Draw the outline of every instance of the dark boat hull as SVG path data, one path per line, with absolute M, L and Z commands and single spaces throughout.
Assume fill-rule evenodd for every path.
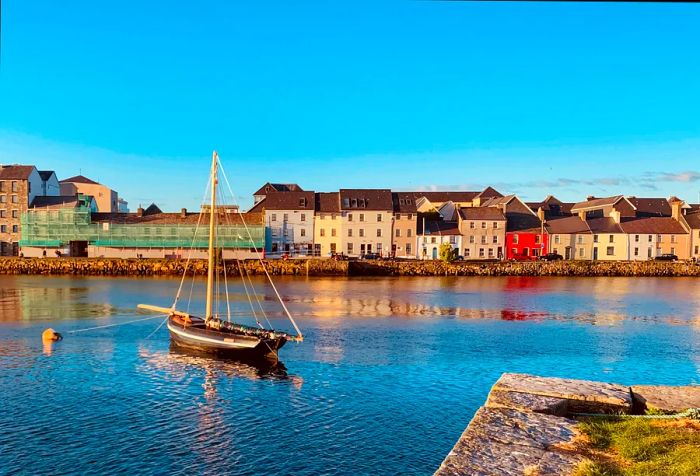
M 206 328 L 201 320 L 196 320 L 194 324 L 186 325 L 177 317 L 168 318 L 168 327 L 172 342 L 180 348 L 224 356 L 229 358 L 250 359 L 266 358 L 277 359 L 277 352 L 286 343 L 287 337 L 282 335 L 271 338 L 265 338 L 237 333 Z

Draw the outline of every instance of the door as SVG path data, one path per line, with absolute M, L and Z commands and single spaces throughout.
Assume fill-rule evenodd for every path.
M 438 249 L 435 247 L 433 247 L 432 250 L 432 258 L 433 260 L 437 259 L 438 255 Z
M 595 247 L 593 249 L 593 260 L 597 260 L 598 258 L 598 249 L 599 248 Z
M 571 254 L 571 247 L 566 247 L 565 250 L 565 259 L 568 260 L 572 259 Z

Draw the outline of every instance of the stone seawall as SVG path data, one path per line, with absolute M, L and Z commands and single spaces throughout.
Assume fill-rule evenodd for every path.
M 449 264 L 438 261 L 339 261 L 324 259 L 293 259 L 289 260 L 264 260 L 269 273 L 274 275 L 321 276 L 603 276 L 700 277 L 700 265 L 689 263 L 675 263 L 650 261 L 630 262 L 575 261 L 539 262 L 455 263 Z M 0 274 L 95 275 L 132 276 L 165 275 L 181 275 L 185 269 L 186 260 L 160 259 L 69 258 L 0 258 Z M 263 267 L 257 259 L 256 260 L 227 261 L 227 274 L 232 275 L 239 274 L 238 264 L 252 274 L 264 274 Z M 192 260 L 187 273 L 205 275 L 208 263 L 204 260 Z
M 627 414 L 642 414 L 649 410 L 659 413 L 676 413 L 700 407 L 700 386 L 626 386 L 609 383 L 506 373 L 494 384 L 483 407 L 478 410 L 467 428 L 434 475 L 439 476 L 472 476 L 476 475 L 509 476 L 548 476 L 572 474 L 584 457 L 578 450 L 577 441 L 580 437 L 577 421 L 572 419 L 576 413 Z

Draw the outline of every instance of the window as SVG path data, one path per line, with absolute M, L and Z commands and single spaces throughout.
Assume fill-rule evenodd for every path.
M 16 195 L 12 195 L 11 198 L 11 202 L 14 203 L 18 203 L 18 196 Z
M 539 235 L 535 235 L 535 243 L 538 244 L 541 242 L 541 236 Z
M 336 214 L 332 213 L 334 214 L 331 214 L 331 219 L 334 220 L 336 219 Z
M 397 237 L 401 237 L 401 230 L 397 228 L 395 231 L 395 236 Z
M 288 229 L 286 228 L 284 228 L 283 232 L 283 236 L 286 237 L 288 236 Z
M 334 237 L 336 236 L 336 230 L 337 229 L 333 228 L 331 230 L 331 236 Z
M 578 244 L 582 244 L 583 242 L 583 238 L 582 236 L 578 236 L 577 239 Z
M 475 228 L 475 224 L 474 222 L 470 222 L 470 229 L 474 229 Z
M 639 242 L 640 235 L 635 235 L 635 242 Z
M 29 182 L 27 183 L 28 189 L 28 193 L 31 194 L 31 182 Z
M 377 229 L 376 236 L 378 237 L 382 237 L 382 231 L 381 229 Z
M 434 243 L 432 244 L 436 243 L 436 237 L 432 236 L 434 237 L 431 237 L 431 243 Z
M 595 234 L 593 236 L 593 241 L 594 243 L 598 243 L 598 236 L 599 235 Z
M 523 255 L 525 256 L 529 256 L 529 247 L 528 249 L 527 247 L 523 249 Z
M 662 241 L 662 235 L 658 234 L 657 235 L 657 243 L 661 243 Z
M 650 246 L 648 249 L 647 257 L 650 258 L 652 257 L 652 249 Z
M 479 257 L 482 258 L 485 256 L 484 249 L 485 248 L 479 248 Z
M 406 254 L 409 255 L 411 254 L 411 248 L 412 248 L 410 243 L 406 244 Z
M 306 214 L 302 213 L 300 219 L 302 221 L 306 221 Z
M 365 214 L 361 213 L 359 215 L 359 221 L 362 222 L 364 221 L 364 215 Z
M 13 233 L 17 233 L 18 231 L 18 225 L 12 225 L 12 231 Z M 673 253 L 673 248 L 672 251 Z
M 676 243 L 676 237 L 675 235 L 671 235 L 671 243 Z M 673 251 L 672 252 L 673 254 Z
M 406 235 L 407 237 L 411 237 L 412 235 L 412 230 L 410 229 L 408 229 Z
M 4 181 L 0 181 L 0 192 L 4 192 L 5 190 L 5 183 Z
M 671 254 L 675 254 L 675 248 L 673 247 L 672 246 L 670 250 Z
M 609 243 L 613 243 L 614 241 L 614 235 L 609 235 Z
M 648 235 L 648 242 L 650 242 L 651 244 L 652 240 L 652 235 Z
M 483 229 L 487 228 L 487 223 L 485 222 L 481 222 L 481 228 Z
M 694 249 L 694 253 L 697 254 L 700 252 L 700 251 L 699 247 L 700 248 L 697 244 Z
M 353 221 L 353 216 L 350 212 L 347 216 L 348 217 L 348 221 Z
M 6 201 L 6 195 L 0 195 L 0 203 L 5 203 Z
M 353 231 L 352 229 L 348 229 L 348 237 L 352 237 L 353 235 Z
M 407 215 L 407 218 L 410 220 L 414 219 L 413 218 L 413 214 L 411 213 Z M 410 200 L 407 201 L 410 203 Z
M 456 236 L 452 235 L 451 234 L 449 240 L 450 244 L 456 244 Z
M 489 258 L 493 258 L 494 256 L 494 252 L 493 248 L 489 248 L 488 251 L 488 256 Z
M 359 229 L 359 237 L 364 237 L 364 229 Z
M 0 218 L 6 218 L 6 210 L 0 210 Z
M 606 252 L 607 256 L 614 256 L 614 247 L 612 246 L 608 246 Z
M 539 256 L 540 254 L 540 249 L 538 248 L 533 248 L 532 251 L 532 256 L 535 257 Z
M 7 226 L 5 225 L 0 225 L 0 232 L 2 233 L 6 233 L 7 231 Z
M 323 237 L 325 236 L 325 230 L 326 229 L 322 228 L 320 230 L 320 236 Z
M 481 244 L 486 244 L 486 238 L 488 238 L 484 235 L 482 235 L 481 238 Z
M 467 249 L 464 249 L 464 255 L 465 259 L 466 257 L 470 257 L 471 255 L 470 249 L 469 248 L 465 248 Z
M 307 236 L 306 235 L 306 230 L 303 228 L 301 228 L 300 232 L 300 236 L 303 237 Z
M 352 254 L 353 252 L 353 243 L 349 242 L 348 244 L 347 242 L 347 252 L 348 254 Z
M 277 217 L 275 213 L 272 213 L 271 216 L 271 221 L 276 221 L 277 219 Z
M 636 247 L 634 249 L 634 256 L 638 256 L 639 254 L 639 249 L 640 248 Z
M 579 248 L 579 257 L 582 258 L 585 256 L 585 249 L 583 248 Z
M 382 222 L 382 214 L 377 214 L 377 222 Z
M 493 244 L 497 244 L 498 242 L 498 236 L 495 236 L 495 234 L 492 238 L 492 242 Z
M 271 232 L 272 237 L 276 237 L 278 233 L 278 229 L 277 228 L 273 228 L 272 227 Z
M 17 192 L 18 190 L 18 185 L 16 181 L 12 181 L 11 184 L 11 191 L 13 192 Z
M 469 243 L 471 244 L 475 243 L 475 237 L 472 235 L 470 235 L 469 238 Z
M 286 222 L 288 221 L 288 214 L 286 213 L 284 214 L 283 215 L 283 221 Z
M 513 237 L 513 244 L 518 244 L 519 240 L 519 238 L 518 234 L 514 234 Z
M 556 244 L 560 244 L 560 235 L 555 235 L 554 238 L 554 243 Z
M 517 255 L 517 248 L 512 248 L 511 250 L 511 254 L 513 255 Z
M 493 228 L 496 229 L 498 228 L 498 222 L 493 222 Z
M 348 208 L 350 205 L 350 203 L 349 198 L 343 198 L 343 206 L 344 208 Z
M 300 198 L 299 201 L 299 206 L 301 207 L 305 207 L 306 205 L 306 198 Z

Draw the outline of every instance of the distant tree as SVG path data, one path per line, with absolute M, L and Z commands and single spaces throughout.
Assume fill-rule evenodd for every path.
M 442 243 L 439 248 L 439 258 L 444 262 L 448 263 L 454 261 L 457 257 L 457 250 L 453 249 L 450 243 Z

